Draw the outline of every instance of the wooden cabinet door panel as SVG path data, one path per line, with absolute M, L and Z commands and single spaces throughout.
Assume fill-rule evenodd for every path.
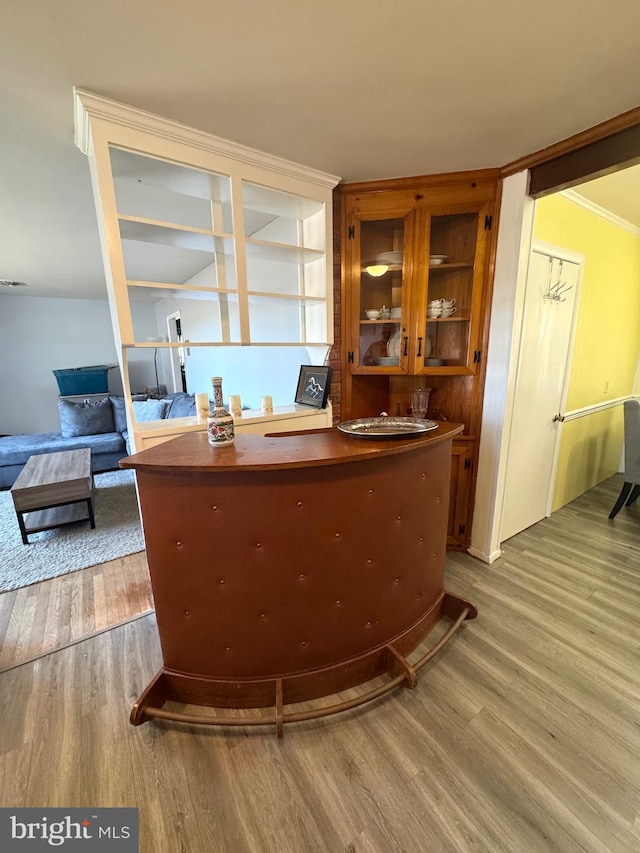
M 469 512 L 471 495 L 470 490 L 472 479 L 474 442 L 462 440 L 453 440 L 448 525 L 447 546 L 462 549 L 466 548 L 470 534 L 470 523 Z

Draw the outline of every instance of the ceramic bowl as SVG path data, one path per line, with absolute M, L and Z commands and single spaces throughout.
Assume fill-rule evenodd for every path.
M 367 319 L 372 320 L 378 319 L 380 315 L 380 313 L 379 309 L 367 309 L 365 312 Z

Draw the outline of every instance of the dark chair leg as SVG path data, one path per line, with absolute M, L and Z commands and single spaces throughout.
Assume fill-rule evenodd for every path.
M 640 496 L 640 485 L 636 484 L 633 488 L 626 502 L 625 506 L 631 506 Z
M 632 484 L 628 482 L 624 482 L 621 491 L 617 500 L 612 510 L 609 515 L 609 519 L 613 519 L 617 514 L 622 507 L 624 503 L 632 489 Z

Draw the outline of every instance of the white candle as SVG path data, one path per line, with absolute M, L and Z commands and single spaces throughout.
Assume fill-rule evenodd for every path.
M 195 402 L 197 415 L 199 420 L 207 420 L 209 413 L 209 398 L 208 393 L 195 393 Z
M 242 408 L 240 395 L 229 395 L 229 405 L 231 414 L 235 416 L 241 416 Z
M 272 396 L 266 395 L 261 397 L 261 403 L 262 411 L 266 413 L 273 413 L 273 403 Z

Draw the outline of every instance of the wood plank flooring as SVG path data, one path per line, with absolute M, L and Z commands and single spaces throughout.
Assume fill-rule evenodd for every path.
M 39 657 L 149 612 L 154 608 L 145 551 L 121 558 L 12 591 L 0 594 L 0 672 Z
M 131 728 L 127 719 L 131 705 L 161 663 L 154 616 L 147 616 L 0 675 L 0 806 L 139 806 L 142 853 L 403 853 L 582 851 L 640 851 L 640 506 L 624 509 L 612 523 L 606 517 L 619 491 L 620 478 L 613 478 L 544 521 L 508 541 L 501 559 L 489 567 L 465 554 L 449 555 L 447 588 L 478 605 L 479 619 L 464 625 L 451 643 L 423 670 L 416 690 L 401 690 L 368 707 L 333 718 L 286 727 L 283 742 L 263 730 L 214 731 L 162 722 Z

